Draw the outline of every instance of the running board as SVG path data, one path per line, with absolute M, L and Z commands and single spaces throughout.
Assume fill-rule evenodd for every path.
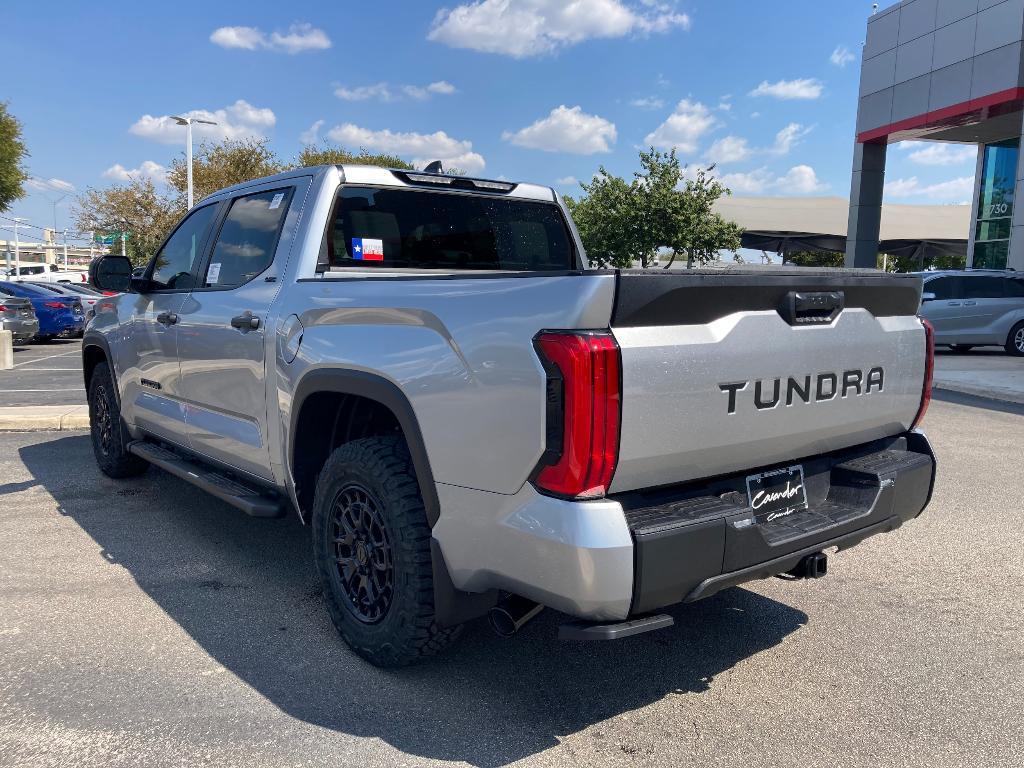
M 615 640 L 672 626 L 675 622 L 671 616 L 664 614 L 646 616 L 619 622 L 599 622 L 575 621 L 560 625 L 558 629 L 558 640 Z
M 281 517 L 286 513 L 281 501 L 252 486 L 246 485 L 199 462 L 191 460 L 173 451 L 151 442 L 140 440 L 129 444 L 128 448 L 131 453 L 196 486 L 223 501 L 239 509 L 249 516 L 265 518 Z

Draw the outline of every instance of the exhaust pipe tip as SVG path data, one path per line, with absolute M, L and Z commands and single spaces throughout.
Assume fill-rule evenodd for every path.
M 523 626 L 535 617 L 543 610 L 543 606 L 527 599 L 513 595 L 498 605 L 489 609 L 488 618 L 491 627 L 496 634 L 504 638 L 509 638 L 516 634 Z

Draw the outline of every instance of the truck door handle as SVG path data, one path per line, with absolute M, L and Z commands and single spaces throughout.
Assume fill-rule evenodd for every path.
M 962 302 L 956 301 L 949 301 L 947 305 L 950 306 L 960 306 Z
M 163 325 L 168 326 L 178 323 L 178 317 L 175 313 L 169 312 L 162 312 L 157 315 L 156 320 L 159 323 Z
M 964 301 L 963 304 L 965 306 L 976 306 L 978 302 L 969 300 L 968 301 Z
M 251 330 L 257 330 L 260 326 L 260 318 L 247 311 L 241 315 L 233 317 L 230 322 L 231 326 L 244 332 Z

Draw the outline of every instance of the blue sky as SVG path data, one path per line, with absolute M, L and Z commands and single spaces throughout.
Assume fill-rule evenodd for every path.
M 30 194 L 6 212 L 48 227 L 53 219 L 52 201 L 64 191 L 111 184 L 129 173 L 159 174 L 183 151 L 184 131 L 163 118 L 199 110 L 220 123 L 217 136 L 265 135 L 282 158 L 293 158 L 309 138 L 328 138 L 421 161 L 442 158 L 474 174 L 549 184 L 569 193 L 601 165 L 627 177 L 636 168 L 637 150 L 649 144 L 675 146 L 690 165 L 718 161 L 718 173 L 736 194 L 848 196 L 861 47 L 871 3 L 857 0 L 572 0 L 397 0 L 393 2 L 173 2 L 16 2 L 6 5 L 4 76 L 0 96 L 23 123 L 33 178 Z M 969 201 L 975 150 L 951 144 L 890 147 L 887 199 L 892 202 L 944 203 Z M 57 208 L 58 226 L 70 226 L 71 193 Z

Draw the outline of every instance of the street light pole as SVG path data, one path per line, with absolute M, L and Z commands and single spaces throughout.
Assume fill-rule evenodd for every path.
M 19 278 L 21 276 L 20 267 L 21 269 L 20 260 L 20 246 L 18 230 L 19 225 L 24 219 L 17 217 L 13 217 L 14 225 L 15 249 L 15 266 L 16 274 Z
M 193 123 L 212 125 L 216 125 L 216 121 L 205 120 L 196 118 L 175 116 L 171 116 L 171 119 L 175 120 L 178 125 L 182 125 L 186 127 L 186 164 L 187 186 L 187 205 L 190 210 L 193 206 L 193 178 L 192 127 Z

